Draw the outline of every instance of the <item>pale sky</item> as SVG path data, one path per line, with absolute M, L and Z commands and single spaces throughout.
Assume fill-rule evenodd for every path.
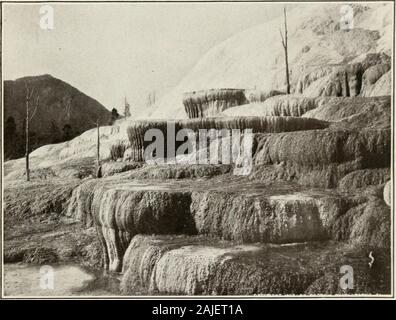
M 264 22 L 278 13 L 284 5 L 265 3 L 140 3 L 80 4 L 51 4 L 54 9 L 54 30 L 42 30 L 39 25 L 41 4 L 3 4 L 3 76 L 5 80 L 34 75 L 50 74 L 67 82 L 96 99 L 109 109 L 116 107 L 121 113 L 125 95 L 133 107 L 144 106 L 148 92 L 155 90 L 158 97 L 164 94 L 178 83 L 210 48 L 238 32 Z

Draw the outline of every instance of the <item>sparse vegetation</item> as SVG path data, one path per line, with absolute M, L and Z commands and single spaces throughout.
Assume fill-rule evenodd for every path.
M 290 95 L 290 78 L 289 69 L 288 50 L 288 36 L 287 21 L 286 12 L 286 8 L 285 6 L 283 11 L 284 17 L 284 33 L 280 30 L 281 39 L 282 41 L 282 45 L 284 49 L 285 61 L 285 70 L 286 78 L 285 76 L 286 84 L 286 93 Z
M 50 143 L 57 143 L 65 140 L 63 136 L 63 127 L 67 124 L 72 125 L 72 136 L 67 138 L 69 140 L 88 130 L 94 126 L 93 122 L 99 117 L 102 123 L 108 124 L 112 114 L 101 104 L 70 85 L 50 75 L 35 76 L 20 78 L 14 81 L 8 80 L 4 80 L 4 119 L 14 118 L 16 127 L 17 139 L 13 138 L 10 142 L 4 141 L 5 145 L 5 154 L 8 158 L 13 159 L 19 158 L 24 156 L 26 151 L 25 147 L 26 143 L 25 135 L 26 127 L 26 98 L 25 82 L 28 82 L 30 87 L 35 89 L 30 106 L 30 117 L 33 113 L 37 95 L 40 96 L 40 104 L 34 116 L 31 120 L 29 126 L 30 133 L 34 132 L 35 138 L 30 134 L 30 148 L 33 150 Z
M 127 98 L 125 97 L 124 115 L 125 118 L 127 118 L 131 117 L 130 106 L 128 102 L 127 103 Z
M 118 141 L 110 147 L 110 157 L 113 161 L 117 161 L 119 159 L 123 159 L 125 151 L 128 147 L 123 141 Z
M 119 119 L 120 116 L 117 109 L 115 108 L 113 108 L 111 112 L 111 118 L 110 125 L 114 124 L 114 122 L 118 119 Z

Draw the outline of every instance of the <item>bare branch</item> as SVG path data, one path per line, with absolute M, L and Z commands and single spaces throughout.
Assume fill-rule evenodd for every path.
M 26 96 L 27 101 L 30 97 L 30 89 L 28 85 L 27 81 L 23 82 L 25 83 L 26 95 Z
M 286 85 L 287 93 L 288 94 L 290 94 L 290 76 L 289 72 L 288 55 L 288 48 L 287 29 L 287 21 L 286 10 L 286 6 L 284 6 L 283 14 L 284 16 L 284 34 L 281 29 L 280 27 L 279 29 L 280 33 L 282 42 L 282 45 L 284 49 L 285 61 Z
M 283 35 L 281 30 L 279 27 L 279 30 L 282 42 L 282 46 L 285 48 L 286 47 L 285 44 Z
M 30 122 L 33 118 L 38 108 L 39 104 L 39 96 L 37 96 L 35 107 L 35 108 L 30 118 L 29 119 Z
M 35 91 L 35 88 L 32 88 L 30 92 L 29 100 L 30 99 L 32 98 Z
M 287 22 L 286 11 L 286 7 L 284 7 L 284 18 L 285 34 L 285 43 L 287 47 Z

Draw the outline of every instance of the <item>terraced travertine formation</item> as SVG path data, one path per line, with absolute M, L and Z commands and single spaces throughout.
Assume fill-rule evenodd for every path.
M 345 32 L 340 26 L 340 12 L 343 4 L 310 4 L 298 6 L 288 11 L 289 53 L 290 81 L 292 93 L 315 98 L 321 96 L 343 96 L 347 97 L 362 96 L 379 96 L 391 94 L 392 18 L 392 9 L 390 4 L 352 4 L 354 16 L 354 28 Z M 281 45 L 272 45 L 280 42 L 279 26 L 283 25 L 283 16 L 278 16 L 252 28 L 240 32 L 220 43 L 206 53 L 176 87 L 158 100 L 154 109 L 142 109 L 142 117 L 156 119 L 185 118 L 189 115 L 185 111 L 186 106 L 183 102 L 186 93 L 199 92 L 213 88 L 219 90 L 223 88 L 250 89 L 268 93 L 275 91 L 286 92 L 284 61 L 284 53 Z M 197 111 L 201 110 L 207 114 L 213 113 L 205 107 L 222 109 L 234 105 L 220 99 L 207 103 L 208 97 L 203 94 L 198 95 L 188 94 L 188 104 L 196 103 Z M 244 94 L 248 101 L 255 104 L 264 100 L 250 100 L 249 94 Z
M 134 237 L 125 254 L 121 287 L 122 291 L 127 294 L 143 288 L 151 293 L 181 294 L 234 295 L 281 294 L 346 294 L 339 286 L 339 265 L 353 265 L 355 272 L 355 283 L 359 293 L 373 293 L 390 291 L 386 281 L 387 268 L 370 269 L 363 257 L 367 253 L 346 244 L 330 242 L 322 242 L 298 243 L 289 245 L 261 244 L 235 244 L 224 241 L 216 241 L 198 236 L 191 237 L 181 236 L 145 236 L 139 235 Z M 384 256 L 378 256 L 379 262 L 383 262 Z
M 243 181 L 246 179 L 235 179 L 231 176 L 202 180 L 192 180 L 188 179 L 162 182 L 158 180 L 137 180 L 128 173 L 104 179 L 100 182 L 90 181 L 83 184 L 74 191 L 74 200 L 69 207 L 70 214 L 78 212 L 79 216 L 88 223 L 97 226 L 100 237 L 103 242 L 105 265 L 112 271 L 121 271 L 123 255 L 133 237 L 137 234 L 198 234 L 243 243 L 287 243 L 328 240 L 352 240 L 379 247 L 386 246 L 390 242 L 381 231 L 389 227 L 389 209 L 385 204 L 369 195 L 363 195 L 311 189 L 307 189 L 290 183 L 270 184 Z M 374 208 L 380 212 L 373 213 L 369 210 Z
M 40 261 L 40 251 L 63 261 L 77 261 L 121 277 L 121 291 L 125 294 L 195 294 L 222 295 L 235 294 L 334 294 L 339 293 L 386 294 L 390 292 L 390 164 L 391 134 L 390 125 L 391 97 L 330 97 L 310 98 L 294 95 L 277 95 L 257 104 L 258 116 L 219 117 L 171 121 L 175 127 L 190 129 L 195 132 L 201 129 L 253 129 L 252 172 L 246 176 L 234 175 L 235 164 L 192 164 L 187 161 L 198 154 L 179 157 L 177 164 L 150 164 L 134 161 L 105 161 L 102 166 L 103 179 L 92 179 L 94 159 L 91 152 L 96 146 L 89 132 L 67 143 L 47 146 L 34 152 L 30 184 L 23 183 L 23 161 L 17 160 L 5 163 L 5 261 L 12 262 L 33 258 Z M 168 129 L 166 121 L 139 121 L 117 126 L 105 128 L 102 132 L 105 147 L 119 140 L 131 139 L 130 152 L 141 156 L 145 145 L 139 143 L 147 130 L 158 127 L 165 135 Z M 351 265 L 354 269 L 354 289 L 343 291 L 339 285 L 341 265 Z M 37 221 L 39 227 L 33 237 L 24 238 L 22 233 Z M 81 220 L 89 227 L 85 233 L 69 221 Z M 24 226 L 15 232 L 13 225 L 22 222 Z M 376 259 L 370 268 L 369 253 Z M 68 220 L 66 229 L 58 218 Z M 226 109 L 246 108 L 249 104 Z M 210 152 L 210 147 L 197 152 Z M 107 155 L 103 146 L 103 159 Z M 42 236 L 41 230 L 50 232 Z
M 233 165 L 222 164 L 210 165 L 173 164 L 169 165 L 139 165 L 130 170 L 100 179 L 90 179 L 75 188 L 68 206 L 68 215 L 84 221 L 88 225 L 95 226 L 102 245 L 105 270 L 122 273 L 121 290 L 129 295 L 137 291 L 159 294 L 286 294 L 389 293 L 390 273 L 390 208 L 383 198 L 383 188 L 389 177 L 391 139 L 390 124 L 390 97 L 373 98 L 323 98 L 314 101 L 314 108 L 306 108 L 301 104 L 312 103 L 304 98 L 286 106 L 285 110 L 308 110 L 301 116 L 321 119 L 325 125 L 321 128 L 304 128 L 297 130 L 265 130 L 259 126 L 255 127 L 253 157 L 253 172 L 248 176 L 233 176 Z M 344 292 L 339 286 L 340 270 L 341 265 L 352 265 L 355 272 L 355 288 Z M 239 122 L 215 122 L 219 120 L 183 121 L 183 128 L 201 128 L 210 123 L 238 123 L 243 126 L 251 120 L 240 118 Z M 154 127 L 159 123 L 147 122 L 128 129 L 142 136 L 145 129 Z M 373 267 L 368 265 L 370 251 L 377 259 Z M 277 96 L 279 107 L 285 96 Z M 277 123 L 277 117 L 273 117 L 270 123 Z

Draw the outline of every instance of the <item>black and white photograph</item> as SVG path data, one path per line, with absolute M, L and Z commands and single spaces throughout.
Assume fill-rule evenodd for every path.
M 394 299 L 394 264 L 393 149 L 395 5 L 394 1 L 324 2 L 179 1 L 167 2 L 19 2 L 7 1 L 1 3 L 2 147 L 1 183 L 2 191 L 1 265 L 2 299 L 88 299 L 221 298 L 262 299 L 341 298 Z M 238 315 L 245 311 L 235 303 L 221 309 L 206 310 L 207 315 L 219 314 Z M 151 314 L 172 313 L 160 305 Z M 185 316 L 186 309 L 172 309 L 177 317 Z

